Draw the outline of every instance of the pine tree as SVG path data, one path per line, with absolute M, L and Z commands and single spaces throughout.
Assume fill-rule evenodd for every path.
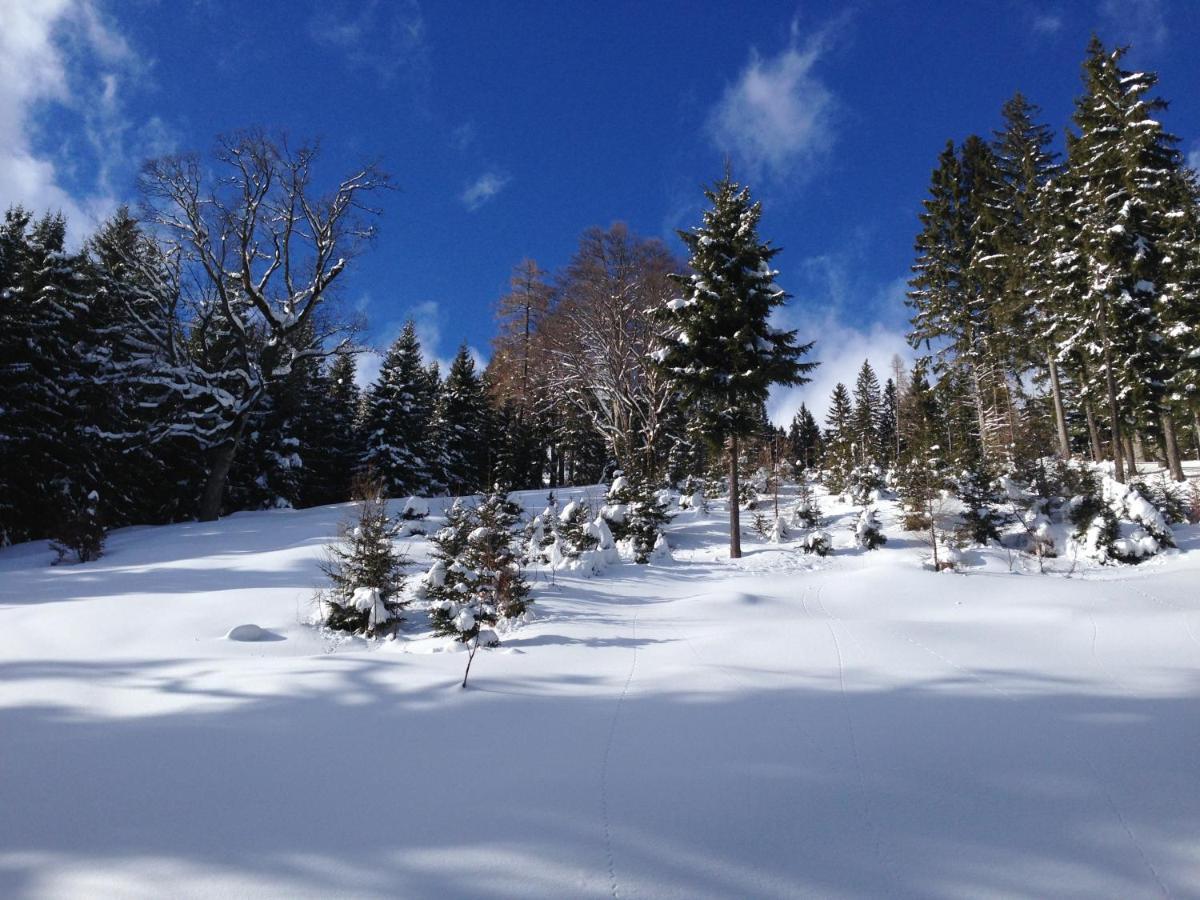
M 618 474 L 607 492 L 605 505 L 600 514 L 606 521 L 615 540 L 620 541 L 629 540 L 635 563 L 647 564 L 663 536 L 664 527 L 669 519 L 665 504 L 644 480 Z
M 779 251 L 757 237 L 762 208 L 729 174 L 705 193 L 712 207 L 704 212 L 703 225 L 679 234 L 689 251 L 692 274 L 673 276 L 684 295 L 670 301 L 657 312 L 667 331 L 657 361 L 678 383 L 682 399 L 694 416 L 701 416 L 713 440 L 729 440 L 730 497 L 738 497 L 738 439 L 753 433 L 757 425 L 757 412 L 773 384 L 801 384 L 816 364 L 799 362 L 813 344 L 797 345 L 795 332 L 776 329 L 768 323 L 772 311 L 784 304 L 788 296 L 776 283 L 771 261 Z M 738 503 L 730 499 L 730 557 L 741 557 Z
M 429 389 L 429 376 L 423 365 L 420 346 L 414 323 L 409 320 L 385 356 L 376 382 L 366 393 L 363 420 L 365 451 L 362 463 L 382 478 L 388 496 L 403 496 L 428 492 L 432 479 L 432 458 L 431 427 L 434 399 Z
M 832 493 L 839 494 L 846 490 L 850 473 L 854 467 L 854 412 L 849 392 L 844 384 L 839 382 L 832 392 L 829 410 L 826 417 L 826 429 L 823 439 L 826 488 Z
M 409 561 L 395 549 L 394 540 L 399 536 L 399 524 L 388 516 L 381 483 L 364 480 L 360 487 L 361 498 L 358 502 L 354 519 L 340 527 L 340 542 L 327 548 L 328 558 L 321 568 L 332 582 L 330 588 L 318 595 L 323 608 L 325 625 L 334 630 L 375 637 L 392 634 L 400 621 L 400 612 L 406 604 L 400 594 L 404 581 L 402 570 Z
M 857 462 L 864 465 L 878 463 L 882 457 L 883 451 L 880 430 L 883 406 L 883 400 L 878 379 L 868 360 L 864 360 L 856 381 L 853 398 L 854 403 L 852 416 L 854 439 L 857 450 Z
M 1091 357 L 1092 378 L 1097 379 L 1106 398 L 1117 481 L 1125 480 L 1123 448 L 1129 428 L 1161 422 L 1171 359 L 1160 313 L 1160 297 L 1171 275 L 1166 249 L 1170 214 L 1178 208 L 1170 191 L 1180 164 L 1176 138 L 1168 134 L 1153 116 L 1165 107 L 1164 101 L 1147 96 L 1158 80 L 1154 74 L 1127 71 L 1119 66 L 1126 49 L 1108 50 L 1094 37 L 1084 64 L 1085 94 L 1077 100 L 1073 119 L 1080 133 L 1068 136 L 1068 171 L 1074 186 L 1072 215 L 1080 226 L 1075 240 L 1088 272 L 1078 308 L 1086 324 L 1078 339 Z
M 464 344 L 459 348 L 438 396 L 433 428 L 433 437 L 437 462 L 438 481 L 453 495 L 473 494 L 486 484 L 490 430 L 488 419 L 489 409 L 481 382 L 468 347 Z
M 896 465 L 898 454 L 898 393 L 895 381 L 890 378 L 885 383 L 882 393 L 880 413 L 878 423 L 878 435 L 881 452 L 881 462 L 886 468 Z

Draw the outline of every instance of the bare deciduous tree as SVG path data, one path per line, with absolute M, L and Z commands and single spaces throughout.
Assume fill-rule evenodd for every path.
M 159 158 L 146 164 L 141 178 L 146 220 L 156 227 L 176 270 L 184 324 L 190 338 L 185 344 L 174 339 L 167 357 L 172 376 L 200 407 L 185 427 L 208 453 L 208 474 L 199 505 L 199 519 L 207 521 L 218 517 L 225 482 L 248 420 L 272 380 L 286 376 L 300 359 L 325 356 L 347 349 L 349 329 L 322 311 L 347 263 L 375 233 L 372 221 L 379 211 L 363 204 L 366 195 L 386 186 L 388 178 L 373 165 L 365 165 L 324 193 L 314 183 L 313 169 L 319 149 L 312 143 L 294 149 L 256 129 L 221 138 L 213 155 L 211 174 L 195 154 Z

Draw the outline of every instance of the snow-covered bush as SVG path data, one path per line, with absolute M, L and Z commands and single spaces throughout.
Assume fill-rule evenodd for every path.
M 394 541 L 398 534 L 398 524 L 388 516 L 380 484 L 364 485 L 353 520 L 341 526 L 339 541 L 327 548 L 327 558 L 321 568 L 332 584 L 317 594 L 325 624 L 329 629 L 372 637 L 378 637 L 393 633 L 400 622 L 400 612 L 406 603 L 399 595 L 405 579 L 401 571 L 408 561 L 395 547 Z
M 475 508 L 460 507 L 453 520 L 433 537 L 435 562 L 425 577 L 425 595 L 430 601 L 430 616 L 435 633 L 452 637 L 464 643 L 478 640 L 483 627 L 518 618 L 526 611 L 529 601 L 529 587 L 523 576 L 514 527 L 519 519 L 519 508 L 508 500 L 506 492 L 494 487 Z
M 608 492 L 600 514 L 616 541 L 627 541 L 635 562 L 643 564 L 648 562 L 668 519 L 667 506 L 662 497 L 644 482 L 618 473 Z
M 599 545 L 600 535 L 593 529 L 589 528 L 592 524 L 590 510 L 585 502 L 573 499 L 563 507 L 559 515 L 558 524 L 558 533 L 562 540 L 563 549 L 568 559 L 577 559 L 581 553 L 595 549 Z
M 963 541 L 985 546 L 994 541 L 999 542 L 1001 538 L 1000 528 L 1005 520 L 996 507 L 999 497 L 996 485 L 985 467 L 977 467 L 963 473 L 956 479 L 956 492 L 963 506 L 957 533 Z
M 58 513 L 54 536 L 51 547 L 57 555 L 54 564 L 60 563 L 68 553 L 73 553 L 79 562 L 84 563 L 97 559 L 102 555 L 106 531 L 99 512 L 100 497 L 97 491 L 91 490 L 85 495 L 77 497 L 78 492 L 65 491 Z
M 415 496 L 411 496 L 406 500 L 400 517 L 405 520 L 421 520 L 426 518 L 430 512 L 428 500 L 424 498 Z
M 801 528 L 818 528 L 824 524 L 823 516 L 819 506 L 807 481 L 802 479 L 799 483 L 797 504 L 794 509 L 792 515 L 793 524 Z
M 854 528 L 856 545 L 864 550 L 873 550 L 885 544 L 887 539 L 882 530 L 877 511 L 873 506 L 867 506 L 861 512 L 858 517 Z
M 801 549 L 806 553 L 815 554 L 819 556 L 827 556 L 832 550 L 832 539 L 829 533 L 822 529 L 815 529 L 806 533 L 801 542 Z
M 1134 488 L 1105 475 L 1100 479 L 1099 492 L 1076 497 L 1071 500 L 1072 520 L 1077 526 L 1076 537 L 1086 553 L 1101 562 L 1137 563 L 1175 544 L 1171 530 L 1161 512 Z
M 776 516 L 767 536 L 767 540 L 773 544 L 781 544 L 790 539 L 790 530 L 785 519 L 781 516 Z
M 883 470 L 874 464 L 857 466 L 850 471 L 846 479 L 843 491 L 855 505 L 864 505 L 878 498 L 878 492 L 882 491 L 885 485 L 885 476 Z

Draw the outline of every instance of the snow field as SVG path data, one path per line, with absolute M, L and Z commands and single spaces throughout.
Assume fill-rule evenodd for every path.
M 332 639 L 305 623 L 323 548 L 349 507 L 236 514 L 218 523 L 116 531 L 99 562 L 51 568 L 44 543 L 0 549 L 0 896 L 20 897 L 130 896 L 379 897 L 1200 897 L 1200 682 L 1200 528 L 1177 528 L 1179 548 L 1134 568 L 1079 564 L 1070 575 L 1042 575 L 999 550 L 967 551 L 962 575 L 922 570 L 926 547 L 898 529 L 894 503 L 878 504 L 888 543 L 872 553 L 854 547 L 855 509 L 820 495 L 835 553 L 823 559 L 798 553 L 799 535 L 777 547 L 746 534 L 744 560 L 727 560 L 725 507 L 679 516 L 669 531 L 674 563 L 616 566 L 597 578 L 532 570 L 535 617 L 477 658 L 467 691 L 458 688 L 466 655 L 448 639 L 430 637 L 416 609 L 396 642 Z M 232 627 L 255 623 L 278 638 L 249 643 L 224 638 Z M 406 541 L 414 576 L 429 565 L 424 538 Z M 561 491 L 561 502 L 586 495 L 597 509 L 603 488 Z M 519 496 L 530 516 L 544 507 L 544 491 Z M 445 507 L 433 501 L 431 531 Z

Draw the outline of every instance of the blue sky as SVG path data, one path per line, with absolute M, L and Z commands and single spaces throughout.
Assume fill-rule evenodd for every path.
M 323 139 L 325 172 L 336 176 L 364 157 L 379 158 L 400 189 L 384 197 L 379 239 L 345 280 L 345 301 L 366 311 L 374 343 L 386 344 L 407 317 L 415 317 L 430 353 L 445 360 L 463 339 L 486 358 L 494 305 L 514 264 L 529 255 L 551 269 L 568 260 L 583 229 L 623 219 L 642 234 L 667 238 L 699 217 L 702 185 L 719 175 L 726 155 L 764 203 L 762 234 L 785 249 L 777 259 L 782 285 L 795 295 L 786 314 L 824 363 L 812 387 L 777 394 L 772 411 L 782 420 L 803 399 L 821 410 L 835 380 L 848 380 L 866 355 L 882 370 L 894 352 L 905 352 L 902 296 L 919 206 L 944 140 L 998 127 L 1000 104 L 1018 88 L 1043 107 L 1045 120 L 1062 132 L 1080 87 L 1079 67 L 1089 35 L 1135 44 L 1130 63 L 1160 72 L 1162 94 L 1174 103 L 1164 121 L 1200 162 L 1200 61 L 1193 49 L 1200 30 L 1200 4 L 1194 0 L 1126 0 L 818 3 L 373 2 L 274 0 L 6 0 L 0 6 L 0 203 L 66 210 L 82 232 L 133 194 L 133 175 L 142 156 L 208 146 L 218 132 L 256 123 Z

